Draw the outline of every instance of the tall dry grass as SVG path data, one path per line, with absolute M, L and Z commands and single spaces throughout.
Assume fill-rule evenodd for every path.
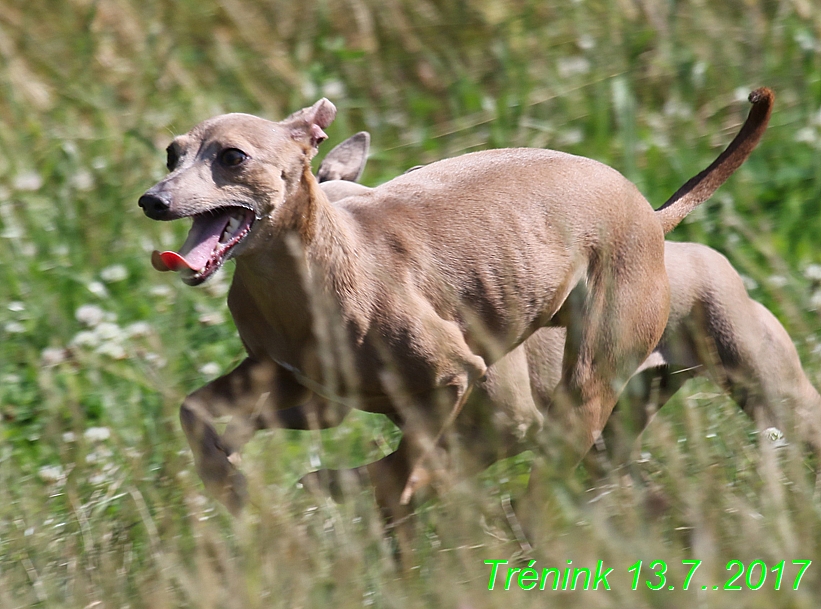
M 72 0 L 65 2 L 3 0 L 0 11 L 0 415 L 0 607 L 147 607 L 545 607 L 816 607 L 821 596 L 815 562 L 794 592 L 789 567 L 781 591 L 772 590 L 773 573 L 760 591 L 700 590 L 728 580 L 727 561 L 763 559 L 768 564 L 817 557 L 821 515 L 810 464 L 793 443 L 777 449 L 762 441 L 734 404 L 708 383 L 691 383 L 646 433 L 637 465 L 646 485 L 637 488 L 618 478 L 591 503 L 584 470 L 551 498 L 537 566 L 608 564 L 612 591 L 487 591 L 488 559 L 507 559 L 516 551 L 502 499 L 520 494 L 527 482 L 528 454 L 501 464 L 420 510 L 419 569 L 398 575 L 367 491 L 340 505 L 314 499 L 294 486 L 300 475 L 313 468 L 360 464 L 385 454 L 397 440 L 394 428 L 378 416 L 355 415 L 336 431 L 261 433 L 244 456 L 255 506 L 242 519 L 232 520 L 203 493 L 178 427 L 177 408 L 184 394 L 239 361 L 243 352 L 224 305 L 230 269 L 204 290 L 192 290 L 150 270 L 149 250 L 181 243 L 185 227 L 146 221 L 135 204 L 140 193 L 163 174 L 163 149 L 173 135 L 220 111 L 246 111 L 276 119 L 326 94 L 339 108 L 329 145 L 362 128 L 371 131 L 375 147 L 364 181 L 377 184 L 413 165 L 466 151 L 497 146 L 547 146 L 597 158 L 623 171 L 656 205 L 715 156 L 743 119 L 742 95 L 764 83 L 778 92 L 776 113 L 761 148 L 721 191 L 671 237 L 708 243 L 724 252 L 743 274 L 752 295 L 773 309 L 793 335 L 811 379 L 818 380 L 821 238 L 821 10 L 809 0 L 731 0 L 724 2 L 473 0 L 179 1 Z M 666 560 L 675 590 L 652 591 L 643 583 L 654 560 Z M 703 560 L 692 590 L 682 591 L 682 559 Z M 627 569 L 640 558 L 646 566 L 636 592 Z

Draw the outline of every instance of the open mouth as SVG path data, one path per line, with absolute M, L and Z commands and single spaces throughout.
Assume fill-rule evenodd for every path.
M 220 208 L 199 214 L 193 217 L 193 224 L 186 239 L 179 252 L 169 251 L 162 252 L 154 251 L 151 258 L 153 267 L 160 271 L 179 271 L 183 280 L 187 285 L 200 285 L 217 271 L 230 256 L 232 251 L 250 232 L 256 217 L 251 210 L 243 207 L 233 206 Z

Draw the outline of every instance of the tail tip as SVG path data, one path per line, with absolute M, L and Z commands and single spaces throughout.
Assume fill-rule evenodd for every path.
M 774 97 L 774 93 L 770 88 L 766 87 L 761 87 L 754 90 L 749 94 L 748 99 L 750 103 L 754 104 L 758 104 L 762 102 L 767 102 L 768 104 L 772 104 Z

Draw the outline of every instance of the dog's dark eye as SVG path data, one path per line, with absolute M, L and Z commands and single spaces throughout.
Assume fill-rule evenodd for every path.
M 173 171 L 176 167 L 179 160 L 179 156 L 173 148 L 169 146 L 166 151 L 167 153 L 167 161 L 166 165 L 169 172 Z
M 236 167 L 245 161 L 248 157 L 245 153 L 238 149 L 232 148 L 228 148 L 220 152 L 219 157 L 219 161 L 224 165 L 228 167 Z

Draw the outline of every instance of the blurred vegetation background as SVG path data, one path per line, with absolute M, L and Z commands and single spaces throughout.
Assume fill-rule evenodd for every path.
M 243 351 L 224 304 L 231 267 L 204 289 L 191 289 L 149 267 L 150 250 L 179 246 L 188 226 L 147 221 L 135 203 L 141 193 L 164 174 L 164 149 L 171 138 L 213 114 L 238 110 L 277 119 L 326 95 L 339 108 L 327 148 L 360 129 L 371 131 L 374 148 L 363 182 L 378 184 L 412 166 L 472 150 L 505 146 L 552 147 L 602 160 L 634 180 L 655 206 L 715 158 L 743 122 L 748 91 L 766 84 L 778 94 L 771 126 L 758 150 L 727 184 L 670 236 L 709 244 L 725 253 L 743 275 L 751 295 L 773 309 L 791 333 L 816 386 L 821 376 L 821 347 L 817 341 L 821 288 L 821 8 L 812 0 L 330 0 L 311 2 L 286 0 L 0 0 L 0 584 L 0 607 L 310 607 L 319 606 L 430 607 L 538 606 L 633 607 L 747 606 L 816 607 L 821 599 L 821 564 L 811 566 L 799 590 L 728 592 L 630 590 L 627 567 L 636 561 L 701 559 L 706 583 L 724 582 L 730 559 L 778 561 L 816 558 L 821 537 L 821 504 L 811 474 L 797 448 L 768 461 L 749 422 L 710 383 L 692 383 L 644 437 L 641 468 L 665 507 L 652 519 L 641 510 L 646 492 L 617 481 L 603 499 L 588 505 L 583 491 L 560 493 L 552 536 L 539 557 L 554 564 L 607 562 L 619 568 L 608 592 L 487 592 L 488 559 L 508 558 L 515 550 L 498 500 L 522 490 L 527 478 L 527 456 L 509 462 L 422 509 L 418 568 L 409 576 L 397 575 L 368 493 L 340 507 L 312 499 L 294 486 L 300 475 L 318 467 L 359 464 L 384 454 L 396 440 L 396 431 L 379 416 L 353 415 L 338 431 L 263 434 L 251 444 L 246 462 L 257 506 L 234 522 L 202 492 L 176 418 L 181 397 L 239 361 Z

